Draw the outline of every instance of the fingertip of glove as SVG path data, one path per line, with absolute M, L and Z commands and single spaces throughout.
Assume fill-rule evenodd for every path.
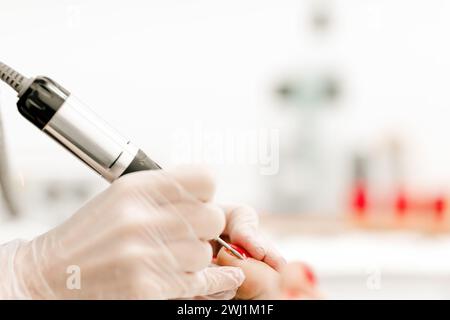
M 239 286 L 243 283 L 245 279 L 245 275 L 241 268 L 237 267 L 225 266 L 221 267 L 220 267 L 223 273 L 223 274 L 228 276 L 235 281 L 237 286 Z

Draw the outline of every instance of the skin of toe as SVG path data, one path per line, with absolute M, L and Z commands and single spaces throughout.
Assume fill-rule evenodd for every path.
M 254 299 L 270 299 L 275 298 L 274 295 L 278 290 L 280 279 L 279 273 L 265 263 L 251 258 L 243 260 L 237 258 L 222 247 L 217 256 L 216 263 L 222 266 L 229 266 L 240 267 L 243 271 L 246 277 L 244 282 L 238 290 L 235 299 L 247 300 Z

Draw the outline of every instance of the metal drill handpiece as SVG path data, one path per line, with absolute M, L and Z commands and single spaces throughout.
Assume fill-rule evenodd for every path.
M 39 76 L 34 78 L 27 78 L 4 63 L 0 62 L 0 79 L 5 82 L 15 90 L 20 98 L 17 105 L 20 113 L 31 122 L 58 142 L 110 182 L 125 174 L 143 170 L 153 170 L 162 168 L 149 158 L 140 150 L 119 134 L 111 127 L 62 87 L 48 77 Z M 226 248 L 239 259 L 246 258 L 221 238 L 216 238 L 217 242 Z

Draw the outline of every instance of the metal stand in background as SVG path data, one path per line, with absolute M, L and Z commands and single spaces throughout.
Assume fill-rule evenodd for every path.
M 9 173 L 9 168 L 4 132 L 4 128 L 1 115 L 2 99 L 1 90 L 0 92 L 0 189 L 2 197 L 4 200 L 7 209 L 12 216 L 18 216 L 19 210 L 16 201 L 15 201 L 13 189 Z

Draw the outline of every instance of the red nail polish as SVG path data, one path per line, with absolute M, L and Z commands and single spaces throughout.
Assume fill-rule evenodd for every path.
M 252 256 L 244 249 L 234 244 L 231 244 L 229 245 L 243 256 L 246 258 L 251 258 Z
M 316 285 L 317 281 L 316 277 L 314 273 L 311 268 L 307 265 L 306 264 L 302 264 L 303 270 L 307 279 L 312 286 Z

